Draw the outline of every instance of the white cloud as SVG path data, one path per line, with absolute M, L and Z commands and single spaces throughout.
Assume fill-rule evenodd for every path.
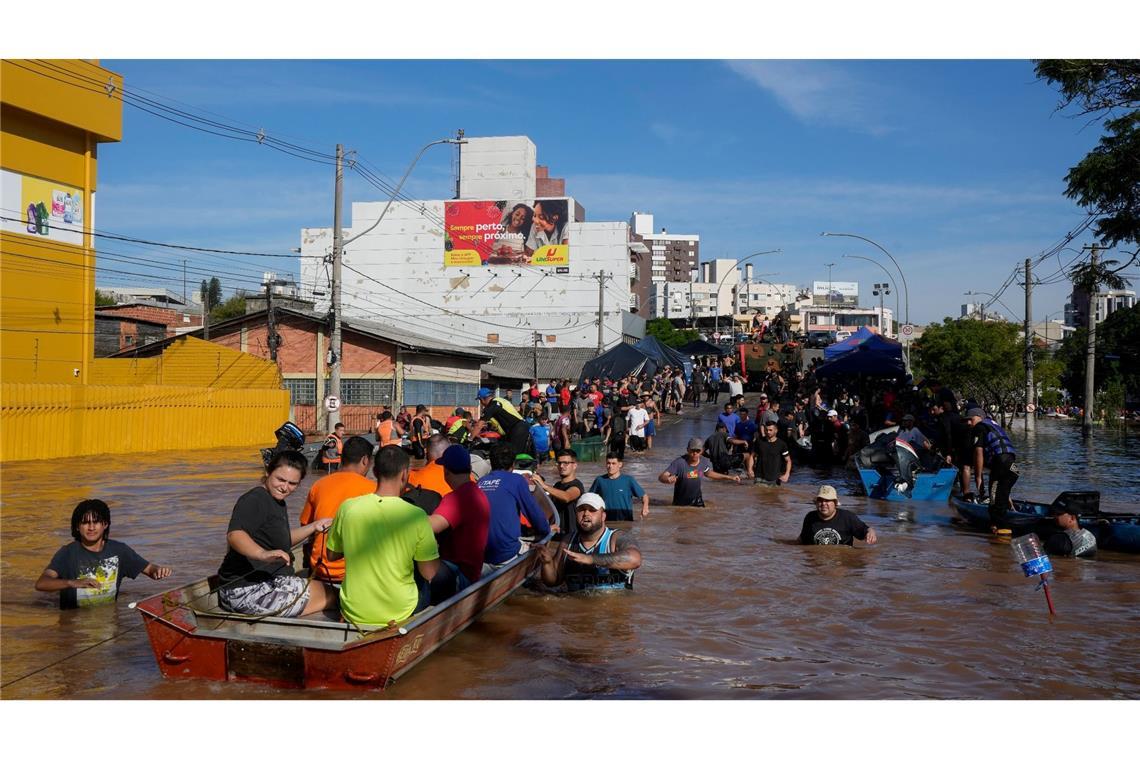
M 726 62 L 728 68 L 769 93 L 787 110 L 804 123 L 840 126 L 875 136 L 882 136 L 897 131 L 898 127 L 890 123 L 884 111 L 887 105 L 885 92 L 881 86 L 861 80 L 835 64 L 816 61 L 745 61 L 735 60 Z

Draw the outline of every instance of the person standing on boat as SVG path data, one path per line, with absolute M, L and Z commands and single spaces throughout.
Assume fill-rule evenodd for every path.
M 60 548 L 35 583 L 35 590 L 43 592 L 59 592 L 60 609 L 72 609 L 116 601 L 124 577 L 134 578 L 141 573 L 156 580 L 166 579 L 173 572 L 170 567 L 150 563 L 124 543 L 108 539 L 111 520 L 109 506 L 100 499 L 88 499 L 80 502 L 73 511 L 71 519 L 71 531 L 74 541 Z
M 590 589 L 631 589 L 634 571 L 642 565 L 642 557 L 636 542 L 628 532 L 614 530 L 606 526 L 606 503 L 599 494 L 588 493 L 582 495 L 576 505 L 576 528 L 565 542 L 550 542 L 540 547 L 541 579 L 545 585 L 555 587 L 565 584 L 566 590 L 575 591 Z
M 361 436 L 351 436 L 343 445 L 341 466 L 338 471 L 318 480 L 310 489 L 300 516 L 300 524 L 303 528 L 316 520 L 335 518 L 339 507 L 345 500 L 374 492 L 376 483 L 368 477 L 373 461 L 373 444 Z M 326 551 L 326 533 L 319 531 L 313 534 L 309 550 L 309 561 L 313 577 L 333 583 L 344 582 L 344 560 L 333 561 L 328 558 Z
M 307 525 L 291 530 L 285 499 L 294 492 L 306 473 L 306 461 L 298 451 L 282 451 L 272 458 L 259 485 L 244 493 L 235 504 L 227 530 L 228 550 L 218 571 L 221 585 L 217 591 L 222 609 L 247 615 L 293 617 L 335 607 L 338 602 L 335 588 L 320 581 L 307 581 L 294 574 L 292 548 L 317 532 L 327 531 L 332 520 L 328 518 L 317 519 Z
M 490 520 L 490 504 L 485 494 L 471 479 L 471 457 L 466 448 L 460 445 L 451 445 L 438 459 L 451 490 L 428 519 L 437 538 L 441 562 L 439 570 L 431 581 L 431 604 L 437 604 L 477 582 L 481 578 Z
M 994 490 L 992 498 L 988 499 L 991 531 L 1008 536 L 1011 532 L 1006 522 L 1006 511 L 1012 508 L 1011 491 L 1019 476 L 1015 468 L 1016 454 L 1008 435 L 994 420 L 987 418 L 981 407 L 972 407 L 966 411 L 967 424 L 972 428 L 973 468 L 975 492 L 984 504 L 987 500 L 983 495 L 983 466 L 990 470 L 990 488 Z
M 502 439 L 510 444 L 515 455 L 527 452 L 529 447 L 529 426 L 513 405 L 503 399 L 495 397 L 493 391 L 488 388 L 480 388 L 477 394 L 477 399 L 481 409 L 480 421 L 473 433 L 478 434 L 484 425 L 488 425 L 502 436 Z M 531 389 L 537 392 L 537 383 Z
M 357 625 L 385 625 L 392 621 L 402 621 L 430 605 L 430 583 L 440 568 L 438 545 L 428 517 L 420 508 L 401 498 L 407 484 L 411 458 L 398 446 L 384 446 L 375 455 L 373 470 L 377 483 L 374 493 L 350 499 L 341 505 L 329 531 L 327 542 L 328 557 L 333 560 L 345 558 L 346 573 L 340 596 L 341 612 L 345 619 Z
M 659 476 L 659 482 L 674 486 L 672 505 L 677 506 L 705 506 L 701 489 L 701 480 L 705 477 L 715 480 L 726 480 L 740 483 L 739 475 L 731 476 L 715 472 L 709 459 L 703 456 L 704 442 L 700 437 L 694 437 L 689 440 L 686 455 L 675 459 Z
M 1059 506 L 1059 513 L 1055 515 L 1056 523 L 1060 531 L 1048 536 L 1044 542 L 1044 548 L 1048 554 L 1090 558 L 1094 556 L 1097 550 L 1097 544 L 1095 536 L 1088 530 L 1080 527 L 1079 522 L 1080 511 L 1070 503 Z
M 853 539 L 865 540 L 868 545 L 877 543 L 877 534 L 852 512 L 839 508 L 838 494 L 833 486 L 824 485 L 819 488 L 815 502 L 816 508 L 807 514 L 804 519 L 799 539 L 802 545 L 842 545 L 853 546 Z

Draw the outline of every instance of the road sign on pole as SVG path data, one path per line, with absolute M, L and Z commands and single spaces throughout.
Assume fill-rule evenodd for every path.
M 339 397 L 330 395 L 325 400 L 325 409 L 329 412 L 334 412 L 340 409 L 341 403 Z

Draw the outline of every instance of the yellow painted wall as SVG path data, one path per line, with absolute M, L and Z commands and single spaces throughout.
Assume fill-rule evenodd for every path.
M 193 338 L 178 339 L 159 356 L 141 359 L 94 359 L 94 297 L 96 253 L 92 236 L 98 143 L 121 139 L 122 78 L 90 61 L 44 61 L 0 60 L 0 167 L 19 176 L 23 188 L 43 182 L 83 192 L 83 226 L 68 243 L 57 229 L 41 235 L 11 229 L 0 232 L 0 461 L 227 446 L 255 446 L 272 442 L 272 433 L 289 415 L 289 393 L 281 389 L 280 370 L 269 361 Z M 2 207 L 13 210 L 23 201 L 5 196 Z

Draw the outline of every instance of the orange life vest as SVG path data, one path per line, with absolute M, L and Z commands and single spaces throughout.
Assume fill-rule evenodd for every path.
M 321 462 L 325 464 L 340 464 L 343 447 L 343 440 L 338 436 L 332 434 L 325 441 L 326 446 L 322 450 Z M 335 442 L 336 454 L 334 458 L 329 458 L 327 445 L 330 439 Z

